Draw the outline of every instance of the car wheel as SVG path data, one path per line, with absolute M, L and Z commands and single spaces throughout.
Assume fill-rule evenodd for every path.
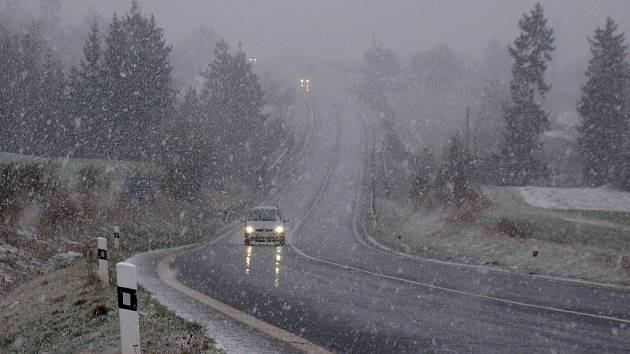
M 251 245 L 251 241 L 249 239 L 245 239 L 244 241 L 244 245 L 247 246 Z
M 284 246 L 285 244 L 285 238 L 283 238 L 279 241 L 279 245 L 281 246 Z

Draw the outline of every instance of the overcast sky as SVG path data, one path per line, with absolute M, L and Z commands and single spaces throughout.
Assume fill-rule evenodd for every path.
M 211 27 L 231 43 L 243 42 L 247 51 L 260 57 L 281 54 L 319 55 L 324 52 L 335 55 L 339 44 L 342 57 L 357 58 L 369 45 L 373 37 L 405 56 L 415 52 L 428 49 L 436 43 L 442 42 L 465 54 L 479 55 L 480 49 L 490 38 L 495 37 L 505 43 L 512 41 L 518 32 L 517 23 L 523 12 L 533 8 L 534 0 L 140 0 L 143 11 L 154 14 L 159 22 L 166 30 L 169 41 L 173 42 L 202 24 Z M 603 24 L 606 16 L 612 16 L 625 32 L 630 26 L 630 0 L 549 0 L 542 1 L 549 19 L 557 34 L 558 55 L 588 57 L 588 46 L 586 39 L 597 25 Z M 114 10 L 120 13 L 129 9 L 130 0 L 63 0 L 65 15 L 74 20 L 80 19 L 90 6 L 108 18 Z

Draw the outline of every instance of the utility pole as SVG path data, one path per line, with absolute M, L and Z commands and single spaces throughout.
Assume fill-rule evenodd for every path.
M 471 143 L 470 130 L 470 106 L 467 106 L 466 109 L 466 147 L 469 152 L 471 147 L 470 141 Z

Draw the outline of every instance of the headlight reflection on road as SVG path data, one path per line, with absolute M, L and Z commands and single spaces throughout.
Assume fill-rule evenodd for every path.
M 247 246 L 246 249 L 245 266 L 245 270 L 246 274 L 248 274 L 250 273 L 252 250 L 252 246 Z
M 277 288 L 280 286 L 280 266 L 282 247 L 276 247 L 275 263 L 274 282 L 274 287 Z
M 261 251 L 258 255 L 259 259 L 263 255 L 270 258 L 267 259 L 261 258 L 256 266 L 260 271 L 252 273 L 253 259 L 255 251 L 253 246 L 246 246 L 244 256 L 245 260 L 244 264 L 245 274 L 249 275 L 251 273 L 252 275 L 259 274 L 266 269 L 260 269 L 261 266 L 267 267 L 271 265 L 273 266 L 273 279 L 274 277 L 273 286 L 277 289 L 280 285 L 280 284 L 282 253 L 283 247 L 279 246 L 275 246 L 275 253 L 272 249 L 265 247 L 260 250 Z

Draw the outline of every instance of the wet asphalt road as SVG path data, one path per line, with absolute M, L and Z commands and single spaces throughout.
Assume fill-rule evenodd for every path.
M 355 205 L 365 161 L 369 117 L 348 93 L 338 89 L 321 85 L 305 98 L 315 118 L 312 139 L 307 145 L 302 159 L 268 200 L 270 204 L 278 204 L 292 220 L 289 246 L 281 247 L 259 245 L 244 247 L 241 232 L 228 233 L 212 240 L 208 245 L 179 257 L 173 265 L 179 280 L 186 285 L 267 322 L 301 336 L 331 351 L 345 353 L 408 353 L 431 352 L 447 353 L 620 352 L 630 352 L 630 292 L 626 291 L 413 260 L 392 255 L 365 245 L 353 224 Z

